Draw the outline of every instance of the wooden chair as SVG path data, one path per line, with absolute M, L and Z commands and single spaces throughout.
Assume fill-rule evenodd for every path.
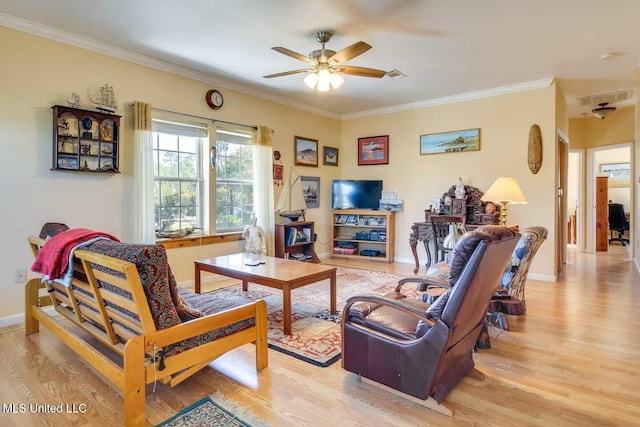
M 449 246 L 445 245 L 445 240 L 450 233 L 451 226 L 458 227 L 459 230 L 464 230 L 464 225 L 466 221 L 466 217 L 462 215 L 434 215 L 429 217 L 432 226 L 435 254 L 435 263 L 445 260 L 447 254 L 453 252 L 453 245 Z

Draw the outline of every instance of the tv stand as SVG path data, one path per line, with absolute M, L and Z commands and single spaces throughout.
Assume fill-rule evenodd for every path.
M 393 262 L 394 258 L 395 238 L 395 212 L 370 209 L 345 209 L 341 210 L 332 210 L 332 225 L 331 229 L 332 257 L 365 260 L 371 260 Z

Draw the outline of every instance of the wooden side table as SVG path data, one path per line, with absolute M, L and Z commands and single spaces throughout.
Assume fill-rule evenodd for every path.
M 409 241 L 415 264 L 414 274 L 418 272 L 419 268 L 419 259 L 417 253 L 417 242 L 422 241 L 427 254 L 427 261 L 424 267 L 428 268 L 431 264 L 431 253 L 429 244 L 433 239 L 433 234 L 431 222 L 424 221 L 422 222 L 415 222 L 411 227 L 411 232 Z

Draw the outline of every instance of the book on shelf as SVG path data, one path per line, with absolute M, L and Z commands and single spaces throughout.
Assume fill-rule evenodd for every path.
M 310 242 L 312 241 L 311 236 L 311 228 L 309 227 L 303 227 L 302 229 L 302 233 L 303 233 L 305 237 L 305 241 Z

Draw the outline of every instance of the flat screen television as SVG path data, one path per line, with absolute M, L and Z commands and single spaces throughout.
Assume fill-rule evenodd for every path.
M 333 180 L 332 185 L 332 209 L 378 209 L 380 200 L 382 195 L 383 180 Z

